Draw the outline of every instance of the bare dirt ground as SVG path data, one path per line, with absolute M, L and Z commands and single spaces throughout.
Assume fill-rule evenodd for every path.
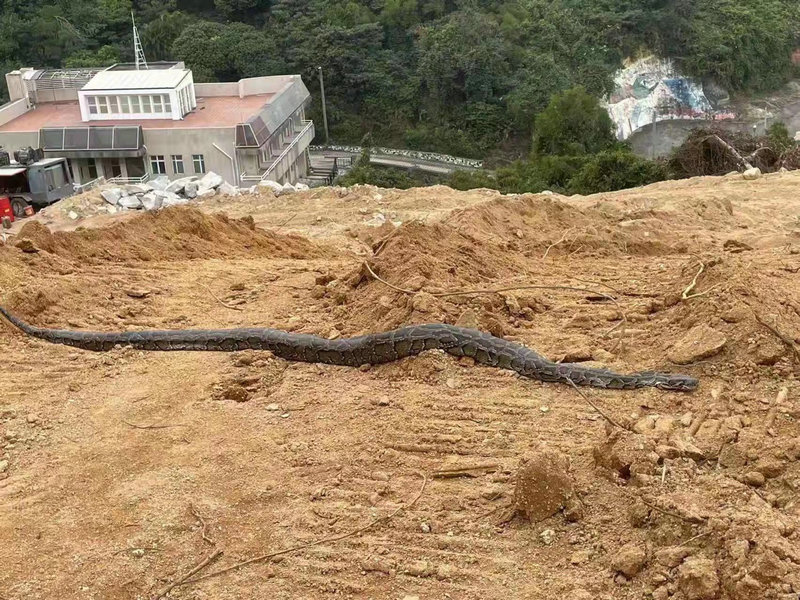
M 552 359 L 606 366 L 620 371 L 657 370 L 688 373 L 702 382 L 696 392 L 594 390 L 537 382 L 434 352 L 365 370 L 287 362 L 265 353 L 145 353 L 123 348 L 99 355 L 27 338 L 7 324 L 0 326 L 0 599 L 154 598 L 219 550 L 222 554 L 166 596 L 174 599 L 291 598 L 532 598 L 697 600 L 766 598 L 796 600 L 800 592 L 800 410 L 798 378 L 800 326 L 800 174 L 788 172 L 746 182 L 738 177 L 694 179 L 592 197 L 504 196 L 484 190 L 462 193 L 439 187 L 402 192 L 364 187 L 316 190 L 284 197 L 246 196 L 142 215 L 97 215 L 71 220 L 55 207 L 25 224 L 0 250 L 0 303 L 38 326 L 103 330 L 268 326 L 336 338 L 423 322 L 457 322 L 525 343 Z M 315 545 L 214 575 L 232 564 L 322 540 Z M 444 295 L 452 291 L 514 288 L 506 292 Z M 519 288 L 526 285 L 579 287 L 589 291 Z M 365 260 L 392 287 L 375 279 L 363 266 Z

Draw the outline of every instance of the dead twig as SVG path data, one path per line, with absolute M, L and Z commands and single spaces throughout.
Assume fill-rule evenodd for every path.
M 140 425 L 123 420 L 122 422 L 128 426 L 136 429 L 149 430 L 164 429 L 178 427 L 185 427 L 188 425 L 182 424 L 176 424 L 154 425 Z
M 699 277 L 705 270 L 705 264 L 701 260 L 699 269 L 695 275 L 691 282 L 683 291 L 681 296 L 682 300 L 686 300 L 690 298 L 689 295 L 696 285 Z
M 446 469 L 439 469 L 432 474 L 432 478 L 445 478 L 468 477 L 478 477 L 475 473 L 477 471 L 489 471 L 497 469 L 500 465 L 497 463 L 487 463 L 477 465 Z
M 215 300 L 217 300 L 220 304 L 226 308 L 233 310 L 240 311 L 245 310 L 241 307 L 237 306 L 227 303 L 217 296 L 207 285 L 201 284 Z
M 586 395 L 582 392 L 574 382 L 570 380 L 567 380 L 568 382 L 583 399 L 599 414 L 608 422 L 613 426 L 617 427 L 621 429 L 627 429 L 607 415 Z
M 570 227 L 565 231 L 559 240 L 554 243 L 549 245 L 543 255 L 542 260 L 546 259 L 551 249 L 565 241 L 566 237 L 569 233 L 575 229 L 574 227 Z
M 800 349 L 792 339 L 780 331 L 776 326 L 772 325 L 766 321 L 750 307 L 757 321 L 772 332 L 777 337 L 792 351 L 796 359 L 800 362 Z
M 212 539 L 208 537 L 206 533 L 207 529 L 207 524 L 205 520 L 199 512 L 191 502 L 189 506 L 192 514 L 202 525 L 202 530 L 201 534 L 203 541 L 204 541 L 213 546 L 217 545 Z
M 174 588 L 185 583 L 188 579 L 210 564 L 223 554 L 223 550 L 217 549 L 199 564 L 183 576 L 170 584 L 166 587 L 153 598 L 153 600 L 158 600 L 166 595 Z
M 248 565 L 260 562 L 279 556 L 292 553 L 326 543 L 333 542 L 352 537 L 370 529 L 383 522 L 388 521 L 405 509 L 413 507 L 423 494 L 428 482 L 428 478 L 426 474 L 419 472 L 423 479 L 419 492 L 408 505 L 402 505 L 388 515 L 374 519 L 367 524 L 354 530 L 339 535 L 321 539 L 282 550 L 255 557 L 193 579 L 184 578 L 178 585 L 190 584 L 236 570 Z
M 658 512 L 663 514 L 669 516 L 691 523 L 700 523 L 705 522 L 706 519 L 699 517 L 690 517 L 678 514 L 662 508 L 648 501 L 641 497 L 638 498 L 647 506 Z

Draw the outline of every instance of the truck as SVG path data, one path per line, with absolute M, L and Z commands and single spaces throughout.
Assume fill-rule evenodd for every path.
M 31 213 L 28 207 L 41 208 L 76 193 L 66 158 L 45 158 L 41 149 L 26 148 L 13 152 L 13 162 L 8 153 L 0 149 L 0 203 L 10 203 L 11 209 L 15 218 L 21 218 Z

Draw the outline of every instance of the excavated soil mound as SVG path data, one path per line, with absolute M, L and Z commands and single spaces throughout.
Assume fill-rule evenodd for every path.
M 276 234 L 256 228 L 252 218 L 230 219 L 224 215 L 207 215 L 194 208 L 172 207 L 160 211 L 146 212 L 131 219 L 104 228 L 51 233 L 45 226 L 37 222 L 28 223 L 20 230 L 18 238 L 31 240 L 36 247 L 44 251 L 84 262 L 137 260 L 142 261 L 156 261 L 201 258 L 229 258 L 247 256 L 266 256 L 299 259 L 319 257 L 324 253 L 318 246 L 301 237 Z

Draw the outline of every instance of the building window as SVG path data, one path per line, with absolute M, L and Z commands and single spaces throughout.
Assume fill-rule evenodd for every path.
M 171 155 L 173 171 L 176 174 L 184 174 L 184 166 L 183 159 L 182 155 Z
M 152 111 L 151 103 L 151 99 L 149 95 L 141 96 L 141 113 L 151 113 Z
M 129 100 L 131 104 L 131 113 L 137 114 L 142 113 L 140 103 L 141 96 L 129 96 Z
M 87 169 L 89 176 L 89 180 L 97 179 L 98 173 L 96 163 L 94 158 L 87 158 Z
M 150 159 L 151 171 L 153 175 L 157 175 L 166 174 L 166 163 L 164 155 L 153 155 Z
M 108 97 L 104 96 L 97 96 L 97 102 L 98 110 L 100 114 L 108 114 L 111 112 L 109 106 Z
M 169 95 L 163 95 L 162 98 L 163 98 L 164 106 L 164 112 L 167 113 L 171 113 L 172 109 L 171 110 L 170 97 Z
M 124 114 L 130 114 L 131 112 L 130 100 L 130 96 L 120 96 L 119 99 L 120 108 L 120 112 Z
M 200 174 L 205 173 L 204 155 L 200 154 L 193 154 L 192 157 L 193 161 L 194 171 L 196 174 Z
M 152 98 L 153 113 L 160 113 L 164 112 L 162 99 L 162 95 L 153 95 Z
M 92 96 L 88 96 L 87 98 L 88 108 L 90 114 L 97 114 L 98 112 L 97 105 L 97 101 L 96 97 Z

